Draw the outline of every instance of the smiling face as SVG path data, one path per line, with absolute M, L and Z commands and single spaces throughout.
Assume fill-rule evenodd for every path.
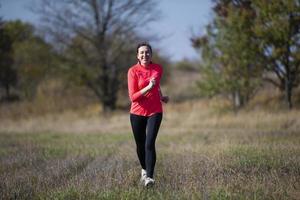
M 149 65 L 149 64 L 151 61 L 151 51 L 149 47 L 147 46 L 142 46 L 138 48 L 137 57 L 137 58 L 141 65 L 145 66 Z

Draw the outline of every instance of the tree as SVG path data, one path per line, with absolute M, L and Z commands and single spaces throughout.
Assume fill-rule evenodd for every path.
M 27 99 L 30 99 L 34 97 L 37 88 L 39 84 L 47 75 L 51 71 L 50 66 L 54 59 L 53 58 L 52 47 L 48 44 L 40 37 L 35 34 L 35 28 L 30 24 L 18 20 L 14 21 L 10 21 L 5 24 L 4 28 L 11 39 L 12 48 L 14 53 L 13 56 L 14 63 L 13 66 L 18 82 L 16 85 L 16 89 L 21 96 Z
M 14 60 L 13 59 L 13 55 L 12 40 L 8 32 L 5 28 L 5 24 L 0 18 L 0 87 L 3 87 L 5 90 L 5 99 L 9 99 L 11 94 L 10 91 L 11 91 L 11 87 L 15 86 L 17 82 L 17 75 L 16 71 L 13 67 Z
M 259 79 L 261 72 L 259 59 L 257 58 L 258 42 L 254 36 L 253 27 L 253 18 L 255 18 L 253 10 L 250 6 L 249 1 L 216 1 L 215 9 L 214 10 L 216 15 L 213 23 L 207 26 L 207 34 L 202 37 L 192 38 L 193 46 L 201 50 L 203 63 L 201 71 L 202 78 L 198 84 L 202 93 L 208 96 L 213 96 L 219 94 L 223 94 L 230 98 L 235 108 L 239 108 L 245 105 L 254 94 L 259 84 Z
M 265 80 L 269 81 L 285 93 L 285 101 L 290 109 L 293 107 L 292 100 L 293 88 L 297 87 L 300 83 L 300 47 L 300 2 L 296 0 L 275 0 L 271 3 L 267 0 L 254 0 L 253 2 L 257 17 L 256 18 L 255 32 L 261 42 L 260 49 L 261 56 L 263 57 L 265 65 L 265 71 L 274 73 L 278 79 L 276 80 L 266 77 Z
M 130 57 L 135 58 L 135 53 L 133 44 L 136 44 L 138 28 L 143 26 L 156 18 L 155 2 L 151 0 L 84 0 L 86 1 L 76 0 L 72 1 L 66 0 L 59 1 L 42 0 L 41 5 L 37 11 L 41 14 L 44 26 L 44 31 L 50 34 L 58 52 L 62 55 L 62 58 L 70 67 L 63 66 L 72 74 L 76 74 L 76 80 L 79 80 L 94 92 L 99 99 L 103 106 L 104 111 L 114 110 L 116 106 L 117 94 L 119 89 L 121 77 L 124 77 L 124 72 L 129 65 Z

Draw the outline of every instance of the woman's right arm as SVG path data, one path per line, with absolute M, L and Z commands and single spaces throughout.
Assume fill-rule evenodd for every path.
M 130 99 L 132 102 L 136 101 L 142 96 L 143 96 L 154 87 L 155 83 L 155 81 L 154 79 L 150 80 L 149 84 L 145 87 L 140 90 L 138 89 L 138 85 L 136 76 L 131 69 L 130 71 L 129 69 L 128 74 L 128 90 Z
M 154 87 L 155 83 L 155 79 L 153 78 L 152 78 L 147 86 L 140 90 L 141 94 L 144 95 Z

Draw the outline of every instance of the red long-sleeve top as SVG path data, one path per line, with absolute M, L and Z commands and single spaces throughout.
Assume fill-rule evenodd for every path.
M 151 63 L 146 67 L 142 66 L 138 63 L 132 66 L 128 71 L 128 88 L 129 96 L 131 103 L 130 113 L 143 116 L 150 116 L 156 113 L 163 113 L 162 104 L 160 98 L 160 81 L 163 71 L 162 67 L 157 64 Z M 149 84 L 151 78 L 155 78 L 156 83 L 154 87 L 144 95 L 139 91 Z

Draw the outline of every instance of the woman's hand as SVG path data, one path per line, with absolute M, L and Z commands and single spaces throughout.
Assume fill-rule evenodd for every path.
M 162 96 L 161 99 L 162 102 L 167 103 L 168 103 L 169 99 L 169 97 L 167 96 Z
M 155 86 L 156 82 L 154 78 L 151 78 L 149 83 L 148 86 L 149 90 L 150 90 Z
M 147 86 L 140 90 L 140 91 L 142 94 L 143 95 L 144 95 L 149 91 L 155 86 L 156 82 L 154 78 L 151 78 L 149 84 Z

